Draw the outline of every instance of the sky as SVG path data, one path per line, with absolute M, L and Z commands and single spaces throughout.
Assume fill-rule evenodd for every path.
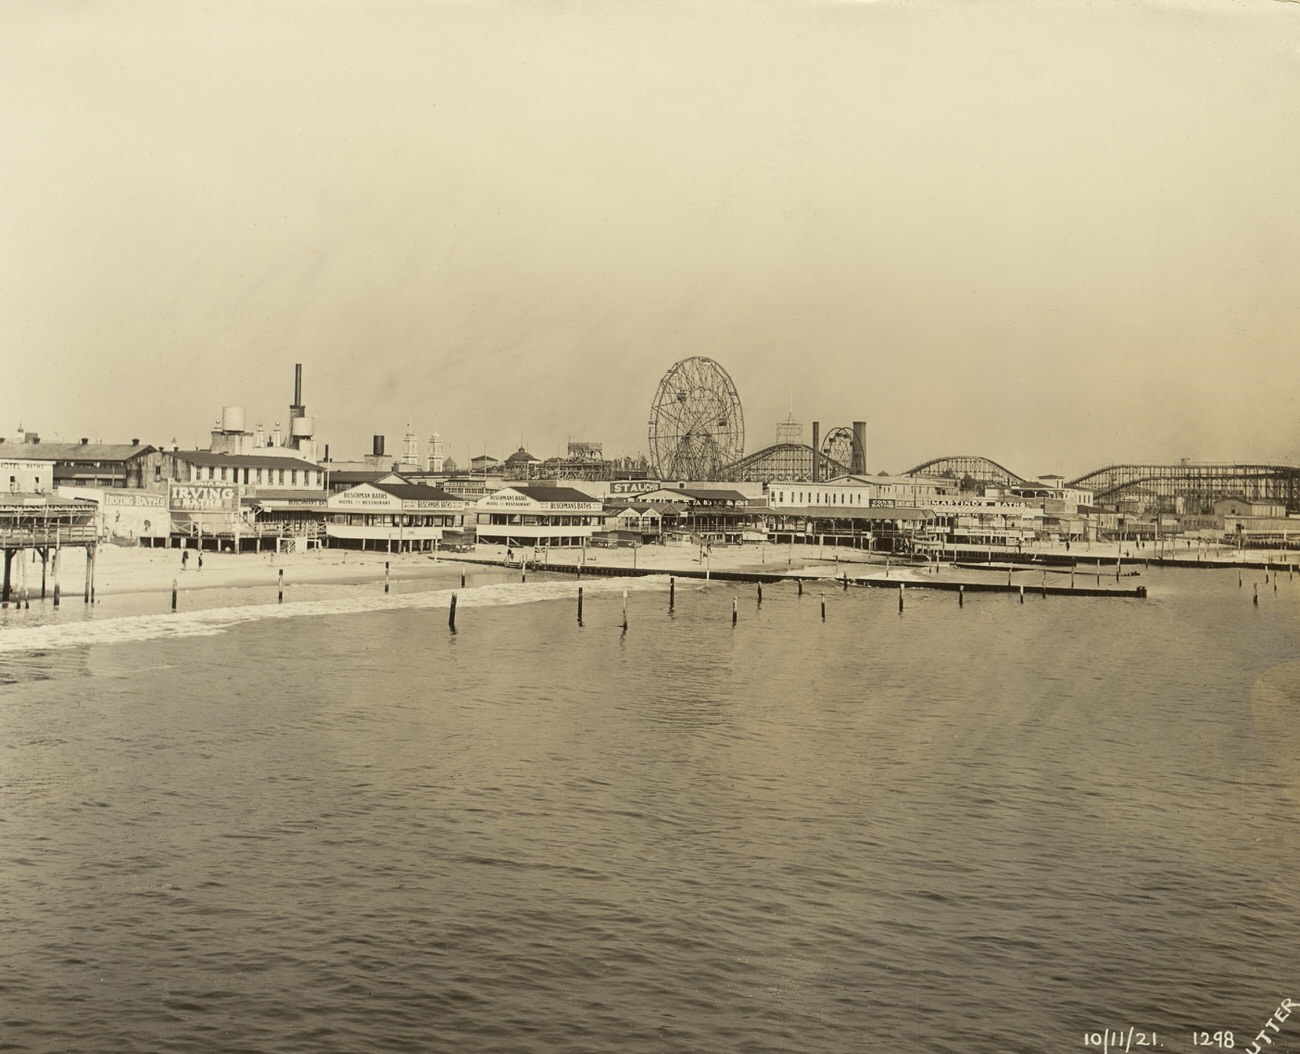
M 334 459 L 359 458 L 379 433 L 393 453 L 409 423 L 423 441 L 436 430 L 461 465 L 476 453 L 562 455 L 570 438 L 603 443 L 607 455 L 644 454 L 655 389 L 675 361 L 707 355 L 731 375 L 743 407 L 747 452 L 770 445 L 787 416 L 823 429 L 867 421 L 867 468 L 898 473 L 938 455 L 983 454 L 1019 473 L 1075 476 L 1115 462 L 1192 460 L 1300 463 L 1300 4 L 1270 0 L 876 0 L 872 2 L 400 2 L 396 0 L 45 2 L 0 7 L 0 433 L 203 446 L 224 405 L 245 407 L 247 423 L 287 427 L 295 363 L 303 364 L 303 402 Z

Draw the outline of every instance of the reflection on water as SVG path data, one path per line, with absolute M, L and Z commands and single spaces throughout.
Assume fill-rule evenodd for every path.
M 175 619 L 150 614 L 29 628 L 25 646 L 0 645 L 0 899 L 7 963 L 0 1034 L 18 1049 L 863 1051 L 914 1041 L 940 1051 L 1067 1049 L 1088 1029 L 1133 1025 L 1181 1036 L 1204 1025 L 1252 1036 L 1293 982 L 1300 900 L 1289 874 L 1296 855 L 1297 592 L 1284 581 L 1253 607 L 1249 588 L 1212 572 L 1149 573 L 1149 601 L 1095 601 L 910 594 L 904 614 L 884 591 L 828 592 L 825 622 L 816 596 L 785 587 L 680 589 L 670 616 L 665 581 L 584 581 L 584 626 L 577 625 L 572 579 L 464 590 L 456 635 L 446 629 L 446 590 L 379 598 L 338 591 L 291 612 L 232 601 Z

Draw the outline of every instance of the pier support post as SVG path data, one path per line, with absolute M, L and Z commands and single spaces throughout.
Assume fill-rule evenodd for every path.
M 177 611 L 178 594 L 178 586 L 177 579 L 173 577 L 171 593 L 171 611 Z
M 453 591 L 450 602 L 448 626 L 451 633 L 456 633 L 456 618 L 457 594 Z
M 732 615 L 732 623 L 733 627 L 737 624 L 738 616 L 738 604 L 737 600 L 733 598 Z
M 578 587 L 577 610 L 577 624 L 581 627 L 583 623 L 583 587 Z
M 669 609 L 670 613 L 673 611 L 675 602 L 675 577 L 670 577 L 669 602 Z
M 964 585 L 959 585 L 958 594 L 959 608 L 964 606 Z
M 819 594 L 820 598 L 821 619 L 824 623 L 826 620 L 826 610 L 825 597 L 824 593 Z

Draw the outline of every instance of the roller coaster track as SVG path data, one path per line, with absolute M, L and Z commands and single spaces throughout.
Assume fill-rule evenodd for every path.
M 938 457 L 908 470 L 907 475 L 949 476 L 958 480 L 968 476 L 977 482 L 1003 486 L 1030 485 L 1028 481 L 995 462 L 982 456 L 966 455 Z
M 1109 504 L 1128 498 L 1146 498 L 1148 505 L 1157 504 L 1164 511 L 1174 511 L 1175 499 L 1181 499 L 1184 512 L 1208 515 L 1217 500 L 1228 497 L 1284 504 L 1288 512 L 1300 512 L 1300 468 L 1293 466 L 1249 464 L 1189 463 L 1170 464 L 1119 464 L 1095 470 L 1065 485 L 1092 491 L 1097 504 Z
M 783 443 L 770 446 L 745 456 L 730 464 L 724 471 L 724 478 L 735 481 L 759 481 L 782 480 L 805 481 L 812 479 L 813 448 L 807 444 L 797 443 Z M 821 473 L 824 478 L 832 478 L 850 474 L 850 468 L 824 454 L 819 454 Z

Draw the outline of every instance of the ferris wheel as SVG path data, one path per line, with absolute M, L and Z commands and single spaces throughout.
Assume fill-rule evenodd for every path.
M 858 446 L 858 441 L 850 427 L 838 426 L 827 433 L 820 451 L 823 456 L 848 470 L 858 461 L 854 456 Z
M 661 380 L 652 404 L 649 425 L 650 457 L 661 479 L 694 480 L 718 479 L 724 467 L 742 457 L 744 445 L 743 411 L 735 386 L 727 372 L 716 361 L 697 355 L 676 362 Z

